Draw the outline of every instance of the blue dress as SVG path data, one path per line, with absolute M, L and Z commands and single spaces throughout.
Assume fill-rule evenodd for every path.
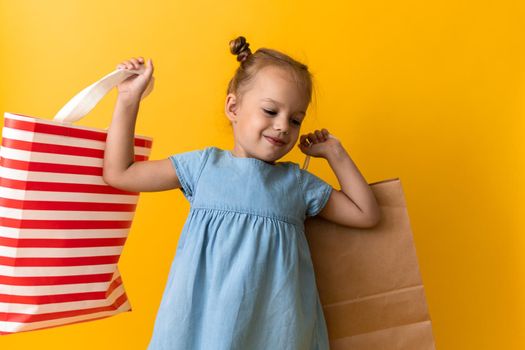
M 315 216 L 325 205 L 333 188 L 322 179 L 300 168 L 298 164 L 291 162 L 278 162 L 274 165 L 255 158 L 242 158 L 234 156 L 230 151 L 213 146 L 169 156 L 182 185 L 181 190 L 190 203 L 190 210 L 182 231 L 156 318 L 148 350 L 329 350 L 328 333 L 316 285 L 313 265 L 304 231 L 305 216 Z

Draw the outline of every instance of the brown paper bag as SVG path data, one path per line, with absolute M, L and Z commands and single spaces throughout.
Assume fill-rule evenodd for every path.
M 375 227 L 366 229 L 351 228 L 332 223 L 317 216 L 308 218 L 305 223 L 305 231 L 314 266 L 319 294 L 328 328 L 331 350 L 431 350 L 435 349 L 430 317 L 420 273 L 402 187 L 399 177 L 369 184 L 381 208 L 382 219 Z

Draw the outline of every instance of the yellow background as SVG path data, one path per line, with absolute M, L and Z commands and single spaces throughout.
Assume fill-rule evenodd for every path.
M 154 137 L 151 159 L 162 159 L 172 154 L 212 145 L 230 149 L 234 141 L 223 110 L 226 86 L 238 63 L 228 49 L 229 40 L 244 34 L 253 49 L 265 47 L 280 49 L 308 65 L 315 77 L 317 103 L 310 107 L 302 133 L 325 127 L 340 139 L 369 183 L 399 176 L 405 193 L 438 350 L 525 349 L 523 198 L 524 154 L 524 3 L 508 0 L 488 2 L 448 0 L 440 1 L 224 1 L 0 1 L 0 105 L 2 114 L 7 111 L 50 119 L 73 95 L 113 70 L 120 61 L 137 56 L 152 57 L 155 65 L 155 90 L 141 105 L 135 132 Z M 119 266 L 134 311 L 96 321 L 0 337 L 0 349 L 145 349 L 153 328 L 153 323 L 189 205 L 179 190 L 143 194 Z M 114 89 L 79 125 L 103 128 L 109 126 L 116 96 Z M 314 158 L 308 169 L 340 188 L 325 159 Z M 296 148 L 285 159 L 302 164 L 305 156 Z

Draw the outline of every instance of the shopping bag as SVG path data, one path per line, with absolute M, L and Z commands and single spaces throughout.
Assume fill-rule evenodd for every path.
M 142 72 L 142 70 L 116 70 L 84 89 L 63 106 L 52 121 L 15 113 L 5 113 L 0 152 L 0 331 L 1 335 L 47 328 L 104 318 L 131 310 L 117 264 L 131 226 L 139 196 L 138 192 L 123 191 L 110 186 L 102 180 L 104 152 L 107 130 L 71 124 L 84 117 L 111 89 L 131 75 Z M 135 161 L 148 161 L 152 145 L 152 138 L 134 134 Z M 142 97 L 151 91 L 150 85 Z
M 366 229 L 352 228 L 336 224 L 319 217 L 309 217 L 305 222 L 305 233 L 309 246 L 315 272 L 318 290 L 328 330 L 331 350 L 435 350 L 430 317 L 420 273 L 402 187 L 399 177 L 369 184 L 381 209 L 382 220 L 375 227 Z

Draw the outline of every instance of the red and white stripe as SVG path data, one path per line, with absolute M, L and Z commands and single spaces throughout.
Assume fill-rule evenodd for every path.
M 5 113 L 0 154 L 0 335 L 53 327 L 103 318 L 131 310 L 117 266 L 118 261 L 132 223 L 139 196 L 139 192 L 127 192 L 109 186 L 102 180 L 104 151 L 107 130 L 60 123 L 12 113 Z M 151 137 L 135 135 L 134 143 L 135 161 L 148 160 L 152 144 Z

